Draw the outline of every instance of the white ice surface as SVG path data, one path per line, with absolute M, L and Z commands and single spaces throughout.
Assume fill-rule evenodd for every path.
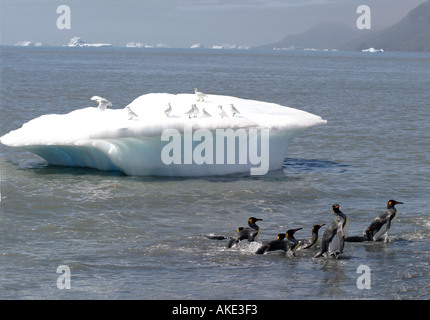
M 236 162 L 232 164 L 195 164 L 165 164 L 161 158 L 161 152 L 168 142 L 162 141 L 161 134 L 167 129 L 176 129 L 184 137 L 185 126 L 194 132 L 199 129 L 207 129 L 215 136 L 216 129 L 267 129 L 270 133 L 269 170 L 276 170 L 282 167 L 288 145 L 295 136 L 310 127 L 327 123 L 321 117 L 299 110 L 271 103 L 218 95 L 208 95 L 204 101 L 198 102 L 194 94 L 151 93 L 139 97 L 128 105 L 138 117 L 130 120 L 127 109 L 107 109 L 101 112 L 95 107 L 79 109 L 66 114 L 50 114 L 41 116 L 26 123 L 20 128 L 10 132 L 0 138 L 2 144 L 32 152 L 45 159 L 49 164 L 58 165 L 88 167 L 104 170 L 120 170 L 129 175 L 201 176 L 208 175 L 219 175 L 250 171 L 255 165 Z M 190 107 L 194 103 L 200 111 L 199 116 L 190 119 L 185 113 Z M 229 111 L 232 103 L 241 112 L 233 118 Z M 220 118 L 218 105 L 222 106 L 230 118 Z M 169 118 L 164 112 L 168 103 L 173 107 Z M 203 107 L 213 117 L 202 117 Z M 203 140 L 193 141 L 193 148 Z M 184 149 L 185 140 L 181 141 Z

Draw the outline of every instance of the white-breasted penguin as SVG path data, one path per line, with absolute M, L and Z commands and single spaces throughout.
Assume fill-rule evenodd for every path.
M 388 232 L 391 227 L 393 219 L 397 216 L 397 210 L 395 207 L 396 204 L 403 204 L 403 202 L 393 200 L 389 200 L 387 204 L 387 208 L 386 212 L 376 217 L 365 231 L 366 238 L 370 241 L 376 241 L 384 238 L 386 242 L 388 238 Z
M 347 216 L 340 211 L 338 204 L 333 204 L 332 209 L 336 217 L 328 226 L 324 232 L 321 243 L 320 251 L 314 256 L 315 258 L 320 257 L 323 255 L 333 255 L 336 257 L 343 252 L 345 235 L 348 228 L 348 220 Z

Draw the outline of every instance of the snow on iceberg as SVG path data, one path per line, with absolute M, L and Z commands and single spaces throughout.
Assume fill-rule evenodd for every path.
M 204 101 L 197 101 L 195 94 L 150 93 L 140 96 L 123 109 L 108 109 L 101 111 L 94 107 L 79 109 L 66 114 L 53 114 L 43 115 L 26 123 L 20 128 L 10 132 L 0 138 L 2 144 L 34 153 L 53 165 L 88 167 L 103 170 L 119 170 L 128 175 L 195 176 L 221 175 L 247 172 L 256 175 L 264 174 L 271 170 L 281 169 L 289 143 L 296 136 L 310 127 L 327 123 L 322 118 L 307 112 L 271 103 L 219 95 L 207 95 Z M 231 103 L 240 113 L 233 116 L 230 110 Z M 229 117 L 220 118 L 221 105 Z M 170 113 L 164 113 L 168 104 L 172 107 Z M 186 114 L 193 104 L 195 105 L 193 112 Z

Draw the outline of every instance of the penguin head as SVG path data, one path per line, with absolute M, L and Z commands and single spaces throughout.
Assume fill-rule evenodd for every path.
M 340 213 L 339 204 L 336 203 L 332 205 L 332 209 L 334 213 Z
M 387 204 L 387 208 L 391 208 L 395 206 L 397 204 L 403 204 L 403 202 L 399 202 L 394 200 L 389 200 Z
M 263 221 L 263 219 L 256 218 L 254 217 L 250 217 L 248 221 L 249 224 L 254 224 L 258 221 Z
M 317 233 L 321 227 L 325 225 L 326 224 L 316 224 L 318 225 L 314 225 L 312 229 L 312 233 L 313 232 Z
M 303 228 L 299 228 L 295 229 L 289 229 L 286 234 L 287 239 L 294 239 L 294 236 L 295 232 L 296 232 L 302 229 Z
M 285 239 L 286 235 L 287 234 L 281 233 L 279 235 L 278 233 L 276 240 L 281 240 Z

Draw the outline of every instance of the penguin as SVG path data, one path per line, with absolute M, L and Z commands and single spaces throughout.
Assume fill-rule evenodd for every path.
M 315 258 L 320 257 L 324 255 L 333 255 L 337 258 L 339 254 L 343 252 L 345 234 L 348 228 L 348 220 L 347 216 L 340 211 L 338 204 L 333 204 L 332 209 L 336 217 L 328 226 L 325 231 L 322 238 L 320 250 L 314 257 Z
M 307 239 L 299 240 L 300 242 L 300 247 L 297 249 L 307 249 L 316 248 L 317 244 L 318 246 L 319 240 L 318 233 L 320 228 L 326 224 L 316 224 L 318 225 L 314 225 L 312 229 L 312 237 L 311 239 Z
M 376 217 L 365 231 L 366 238 L 370 241 L 376 241 L 380 240 L 384 237 L 385 241 L 388 241 L 388 232 L 391 227 L 392 221 L 396 217 L 397 213 L 397 209 L 395 207 L 396 204 L 403 204 L 403 202 L 393 200 L 389 200 L 387 204 L 387 208 L 386 212 Z
M 303 228 L 298 228 L 296 229 L 290 229 L 284 234 L 278 234 L 277 239 L 269 242 L 264 243 L 255 253 L 258 254 L 263 254 L 269 251 L 282 250 L 286 252 L 291 251 L 294 256 L 295 256 L 294 252 L 298 247 L 300 243 L 294 236 L 295 233 Z
M 278 233 L 276 240 L 275 240 L 268 242 L 263 243 L 263 245 L 254 253 L 259 254 L 263 254 L 267 252 L 268 251 L 282 250 L 286 251 L 286 242 L 282 240 L 284 240 L 286 236 L 286 233 L 280 233 L 279 235 Z
M 214 235 L 211 234 L 207 235 L 201 235 L 203 236 L 207 238 L 207 239 L 214 240 L 223 240 L 230 239 L 233 237 L 228 237 L 220 235 Z M 237 230 L 238 232 L 246 228 L 247 227 L 239 227 Z
M 236 244 L 240 241 L 246 239 L 250 242 L 255 241 L 258 236 L 260 232 L 260 228 L 256 223 L 256 222 L 261 221 L 263 221 L 263 219 L 256 218 L 254 217 L 250 217 L 248 221 L 248 226 L 250 227 L 244 227 L 238 228 L 237 233 L 233 235 L 227 246 L 229 248 Z
M 170 102 L 166 105 L 164 112 L 165 113 L 168 118 L 171 112 L 172 112 L 172 108 Z

